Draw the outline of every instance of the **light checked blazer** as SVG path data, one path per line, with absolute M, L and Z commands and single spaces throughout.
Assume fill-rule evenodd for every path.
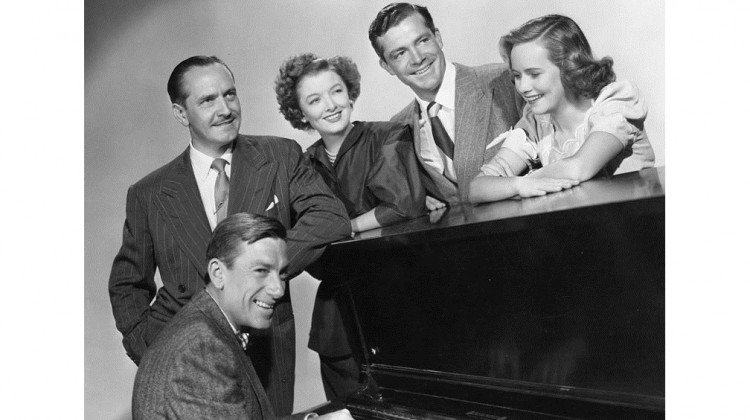
M 449 203 L 468 202 L 469 185 L 471 181 L 479 172 L 481 166 L 492 158 L 499 150 L 502 142 L 492 144 L 493 139 L 510 129 L 519 121 L 523 107 L 523 100 L 515 91 L 513 80 L 506 64 L 490 64 L 474 67 L 469 67 L 454 62 L 456 69 L 454 163 L 457 180 L 457 185 L 430 166 L 425 163 L 420 153 L 421 149 L 419 122 L 420 116 L 419 105 L 415 98 L 409 105 L 394 116 L 391 121 L 411 123 L 413 129 L 415 150 L 423 171 L 422 181 L 430 195 Z

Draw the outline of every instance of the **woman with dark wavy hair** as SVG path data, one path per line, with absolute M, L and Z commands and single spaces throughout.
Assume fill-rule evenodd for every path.
M 643 169 L 654 165 L 654 154 L 644 128 L 647 109 L 639 90 L 627 81 L 616 81 L 612 58 L 595 59 L 588 42 L 580 27 L 570 18 L 559 15 L 547 15 L 527 22 L 500 39 L 501 53 L 510 65 L 517 91 L 527 102 L 521 119 L 515 129 L 503 134 L 497 141 L 504 141 L 503 146 L 494 158 L 481 168 L 481 172 L 471 183 L 470 200 L 474 202 L 494 201 L 514 197 L 538 196 L 572 187 L 597 175 L 606 176 Z
M 353 106 L 360 93 L 360 75 L 355 64 L 350 58 L 337 56 L 325 59 L 308 53 L 292 57 L 282 64 L 275 85 L 280 111 L 293 127 L 302 130 L 316 130 L 322 138 L 307 149 L 307 153 L 314 166 L 345 205 L 351 219 L 353 232 L 360 232 L 421 216 L 426 213 L 424 189 L 419 178 L 419 166 L 413 151 L 410 125 L 387 122 L 363 122 L 351 120 Z
M 275 86 L 280 111 L 293 127 L 303 130 L 315 130 L 322 138 L 309 147 L 306 153 L 312 164 L 344 204 L 350 217 L 353 232 L 359 232 L 417 217 L 426 213 L 425 192 L 419 177 L 419 166 L 414 152 L 410 125 L 387 122 L 369 122 L 351 121 L 353 106 L 360 93 L 360 75 L 354 62 L 348 57 L 319 58 L 309 53 L 291 57 L 281 65 Z M 356 358 L 348 339 L 339 310 L 346 298 L 325 281 L 320 284 L 315 299 L 308 346 L 319 354 L 321 365 L 321 375 L 326 396 L 330 400 L 343 398 L 359 390 L 360 361 Z

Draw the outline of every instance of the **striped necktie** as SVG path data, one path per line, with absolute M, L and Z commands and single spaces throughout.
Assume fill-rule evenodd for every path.
M 433 101 L 429 103 L 427 110 L 432 128 L 433 138 L 438 147 L 448 158 L 453 159 L 454 155 L 454 144 L 439 118 L 438 113 L 441 107 L 440 104 Z
M 227 216 L 227 212 L 229 193 L 229 180 L 225 170 L 225 166 L 228 162 L 221 158 L 216 158 L 210 166 L 218 172 L 215 184 L 215 193 L 214 197 L 215 201 L 215 211 L 217 224 L 221 222 Z

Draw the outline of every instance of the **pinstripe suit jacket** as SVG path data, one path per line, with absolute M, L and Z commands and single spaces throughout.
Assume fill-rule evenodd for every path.
M 128 355 L 138 364 L 146 348 L 175 313 L 205 286 L 204 279 L 206 272 L 205 253 L 211 232 L 191 165 L 188 149 L 174 160 L 131 186 L 128 191 L 122 246 L 114 261 L 109 281 L 109 293 L 117 328 L 123 335 L 123 343 Z M 289 273 L 295 275 L 319 257 L 328 243 L 348 236 L 351 230 L 346 211 L 311 165 L 295 142 L 283 138 L 240 135 L 234 144 L 228 213 L 249 212 L 277 218 L 288 230 Z M 284 392 L 269 392 L 276 408 L 276 394 L 282 394 L 283 404 L 291 413 L 294 367 L 294 329 L 292 309 L 288 286 L 287 294 L 278 304 L 272 326 L 272 361 L 275 381 L 283 383 Z M 158 267 L 163 286 L 157 290 L 153 275 Z
M 205 290 L 200 292 L 175 316 L 145 353 L 135 378 L 132 406 L 133 419 L 267 419 L 274 418 L 273 410 L 250 359 L 246 356 L 230 325 L 218 306 Z
M 523 100 L 516 94 L 508 66 L 503 64 L 489 64 L 476 67 L 468 67 L 454 62 L 456 68 L 455 121 L 455 134 L 454 165 L 458 182 L 458 186 L 425 162 L 420 154 L 421 148 L 419 122 L 420 113 L 419 104 L 415 100 L 393 117 L 391 121 L 412 123 L 415 150 L 422 169 L 422 180 L 429 194 L 448 203 L 468 202 L 468 190 L 471 180 L 477 175 L 482 164 L 490 160 L 500 148 L 500 144 L 487 148 L 496 137 L 509 129 L 519 121 L 523 106 Z

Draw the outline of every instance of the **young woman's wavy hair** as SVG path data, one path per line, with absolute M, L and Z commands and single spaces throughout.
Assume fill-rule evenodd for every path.
M 536 41 L 543 45 L 548 52 L 548 59 L 560 69 L 562 83 L 566 90 L 578 96 L 589 98 L 597 98 L 602 88 L 616 80 L 616 75 L 612 68 L 613 60 L 609 57 L 605 57 L 599 60 L 595 59 L 588 42 L 580 27 L 570 18 L 560 15 L 546 15 L 529 21 L 504 36 L 500 40 L 501 53 L 506 61 L 512 65 L 510 61 L 511 51 L 515 45 Z

